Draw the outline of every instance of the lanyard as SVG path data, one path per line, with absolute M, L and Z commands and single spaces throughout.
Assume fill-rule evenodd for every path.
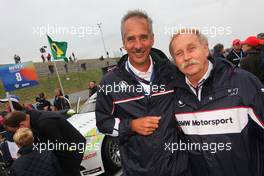
M 140 77 L 134 73 L 131 69 L 128 64 L 128 62 L 126 62 L 126 65 L 129 73 L 139 82 L 141 82 L 147 85 L 151 85 L 154 79 L 154 72 L 153 70 L 151 76 L 150 81 L 148 81 Z
M 233 53 L 238 57 L 236 58 L 242 59 L 242 52 L 240 52 L 240 57 L 233 49 Z

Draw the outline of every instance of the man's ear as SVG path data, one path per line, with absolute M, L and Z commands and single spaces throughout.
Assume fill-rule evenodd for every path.
M 152 44 L 151 46 L 153 47 L 155 38 L 154 34 L 152 32 L 151 36 Z
M 24 121 L 22 121 L 19 123 L 19 127 L 17 128 L 21 128 L 25 127 Z
M 122 49 L 126 50 L 125 43 L 123 40 L 123 44 Z
M 203 43 L 203 48 L 205 52 L 207 57 L 209 56 L 209 48 L 207 43 L 205 43 L 204 45 Z
M 19 128 L 27 128 L 26 123 L 26 119 L 25 121 L 21 121 L 19 124 Z
M 125 35 L 123 35 L 122 38 L 122 49 L 125 49 L 126 51 L 125 44 Z
M 19 128 L 23 127 L 26 128 L 30 128 L 30 119 L 29 115 L 26 115 L 26 119 L 25 120 L 20 122 L 19 124 Z

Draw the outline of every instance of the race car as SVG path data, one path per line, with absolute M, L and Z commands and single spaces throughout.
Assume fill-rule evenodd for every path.
M 92 95 L 81 107 L 79 113 L 72 115 L 68 120 L 75 128 L 79 130 L 82 135 L 86 138 L 87 142 L 85 147 L 83 160 L 81 164 L 81 175 L 84 176 L 88 175 L 89 176 L 96 176 L 106 172 L 109 173 L 113 173 L 120 169 L 121 167 L 120 155 L 118 145 L 118 140 L 114 137 L 103 135 L 105 134 L 100 133 L 96 127 L 95 112 L 95 105 L 97 94 Z

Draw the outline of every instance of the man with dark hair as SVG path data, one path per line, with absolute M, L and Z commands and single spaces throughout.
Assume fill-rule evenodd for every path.
M 88 86 L 89 92 L 89 97 L 90 97 L 97 92 L 98 89 L 95 81 L 90 81 Z
M 174 151 L 174 153 L 166 147 L 179 142 L 179 132 L 175 123 L 173 103 L 173 91 L 172 82 L 174 78 L 175 67 L 168 59 L 164 53 L 156 49 L 152 49 L 154 42 L 154 36 L 152 28 L 152 21 L 146 13 L 141 11 L 136 10 L 128 12 L 122 19 L 121 24 L 121 32 L 124 49 L 129 53 L 122 57 L 116 68 L 106 74 L 103 78 L 97 94 L 96 111 L 96 120 L 99 131 L 105 134 L 118 137 L 120 142 L 119 146 L 123 173 L 124 176 L 182 176 L 187 174 L 187 157 L 185 151 Z
M 264 176 L 264 86 L 254 75 L 236 67 L 225 59 L 219 58 L 208 58 L 209 54 L 208 43 L 207 38 L 197 30 L 193 29 L 190 33 L 175 33 L 172 38 L 170 44 L 170 52 L 179 70 L 176 82 L 175 107 L 175 115 L 181 128 L 186 135 L 188 141 L 186 145 L 190 146 L 189 151 L 190 167 L 194 176 Z
M 213 47 L 213 55 L 216 59 L 218 57 L 225 58 L 224 53 L 225 53 L 224 46 L 224 45 L 219 43 L 217 44 Z
M 24 112 L 16 111 L 10 113 L 5 116 L 4 124 L 7 130 L 13 132 L 22 127 L 29 128 L 33 131 L 35 138 L 39 140 L 40 144 L 52 144 L 57 146 L 62 144 L 68 146 L 65 148 L 55 148 L 53 151 L 59 162 L 65 176 L 80 176 L 80 164 L 82 160 L 83 154 L 83 150 L 75 146 L 83 145 L 85 146 L 86 142 L 85 138 L 81 135 L 79 131 L 72 126 L 66 119 L 64 115 L 58 113 L 46 111 L 39 111 L 29 110 L 26 115 Z M 71 150 L 71 146 L 74 145 L 76 150 Z

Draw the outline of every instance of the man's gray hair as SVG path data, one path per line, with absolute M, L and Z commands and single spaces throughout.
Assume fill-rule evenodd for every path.
M 172 58 L 176 58 L 174 56 L 172 45 L 172 44 L 175 38 L 176 39 L 179 35 L 184 34 L 195 34 L 198 38 L 200 42 L 200 43 L 208 45 L 208 41 L 207 37 L 203 34 L 202 34 L 200 30 L 196 29 L 184 28 L 186 29 L 180 29 L 180 30 L 173 33 L 169 46 L 169 50 L 172 57 Z
M 146 19 L 146 20 L 148 24 L 148 28 L 150 33 L 153 34 L 152 20 L 145 11 L 141 10 L 130 10 L 132 11 L 128 11 L 127 14 L 125 14 L 121 20 L 121 34 L 123 42 L 124 40 L 124 24 L 128 19 L 136 17 L 137 18 L 141 18 Z

